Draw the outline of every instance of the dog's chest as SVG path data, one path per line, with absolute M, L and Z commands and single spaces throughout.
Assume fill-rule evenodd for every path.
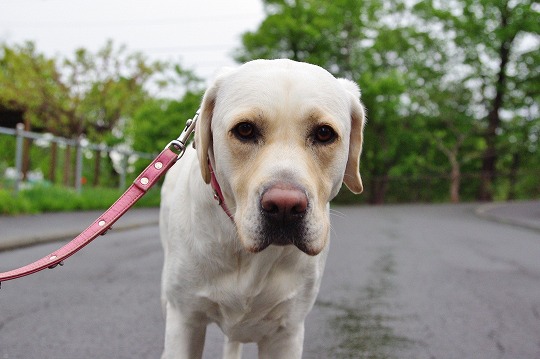
M 216 276 L 210 285 L 205 287 L 199 294 L 208 302 L 207 314 L 210 320 L 216 322 L 231 340 L 244 341 L 258 341 L 261 337 L 269 334 L 286 325 L 294 316 L 290 315 L 295 312 L 297 304 L 305 302 L 305 296 L 311 291 L 305 286 L 310 286 L 298 271 L 297 264 L 285 262 L 275 263 L 247 263 L 234 271 L 224 272 Z
M 275 297 L 276 301 L 269 300 L 269 298 L 263 298 L 264 294 L 253 298 L 244 297 L 233 303 L 217 303 L 213 318 L 227 336 L 232 340 L 245 342 L 258 341 L 264 336 L 270 335 L 281 327 L 287 326 L 287 322 L 290 318 L 289 314 L 294 306 L 293 299 L 279 298 Z

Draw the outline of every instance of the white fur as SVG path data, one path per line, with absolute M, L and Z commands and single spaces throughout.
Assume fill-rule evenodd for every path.
M 346 171 L 358 171 L 358 160 L 361 148 L 361 130 L 363 126 L 363 111 L 358 98 L 358 86 L 346 80 L 337 80 L 320 67 L 284 60 L 258 60 L 226 72 L 218 77 L 205 96 L 201 121 L 198 125 L 197 152 L 190 147 L 182 160 L 169 171 L 162 188 L 160 231 L 165 253 L 162 281 L 162 298 L 166 319 L 166 330 L 164 358 L 201 358 L 206 327 L 211 322 L 217 323 L 226 336 L 224 358 L 241 358 L 241 343 L 255 341 L 258 345 L 260 358 L 301 358 L 305 317 L 311 309 L 318 293 L 328 248 L 329 226 L 328 204 L 344 180 L 350 188 L 362 189 L 359 175 Z M 262 188 L 282 177 L 304 187 L 311 205 L 306 214 L 306 254 L 293 245 L 281 246 L 272 245 L 257 253 L 253 250 L 261 219 L 259 204 Z M 260 146 L 242 150 L 242 158 L 238 160 L 237 144 L 230 133 L 231 125 L 250 113 L 260 113 L 268 125 Z M 305 126 L 311 123 L 305 118 L 314 108 L 326 114 L 324 120 L 333 124 L 341 139 L 323 156 L 307 143 Z M 208 155 L 224 193 L 226 203 L 234 215 L 234 223 L 217 204 L 213 197 L 204 161 Z M 361 129 L 359 134 L 350 133 L 352 127 Z M 362 123 L 351 124 L 351 117 Z

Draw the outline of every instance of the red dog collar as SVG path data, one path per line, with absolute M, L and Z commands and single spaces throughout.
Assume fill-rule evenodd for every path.
M 214 193 L 214 198 L 225 212 L 228 216 L 230 219 L 234 221 L 234 218 L 232 214 L 229 210 L 224 200 L 223 194 L 220 186 L 215 176 L 215 174 L 210 162 L 211 161 L 208 161 L 208 165 L 210 170 L 211 176 L 211 181 L 210 183 Z

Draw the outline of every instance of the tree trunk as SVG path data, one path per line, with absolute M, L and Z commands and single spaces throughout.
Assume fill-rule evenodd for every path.
M 519 169 L 521 160 L 520 154 L 515 152 L 512 156 L 512 161 L 510 169 L 509 180 L 509 190 L 507 198 L 507 200 L 515 200 L 516 198 L 517 173 Z
M 378 176 L 373 178 L 371 182 L 372 183 L 371 188 L 371 193 L 369 202 L 372 204 L 384 204 L 385 200 L 385 196 L 388 188 L 388 184 L 389 180 L 388 175 Z
M 496 147 L 497 131 L 500 126 L 500 111 L 502 107 L 504 94 L 506 86 L 506 69 L 509 61 L 510 49 L 515 36 L 510 36 L 509 38 L 502 41 L 499 51 L 500 65 L 496 86 L 496 94 L 490 110 L 488 114 L 488 126 L 484 136 L 487 146 L 483 156 L 481 175 L 481 184 L 478 199 L 482 201 L 489 201 L 493 200 L 493 185 L 496 175 L 497 151 Z M 507 28 L 509 14 L 507 9 L 501 10 L 501 29 Z
M 452 162 L 451 176 L 450 191 L 450 198 L 452 203 L 459 203 L 460 201 L 460 186 L 461 176 L 459 163 L 457 161 Z

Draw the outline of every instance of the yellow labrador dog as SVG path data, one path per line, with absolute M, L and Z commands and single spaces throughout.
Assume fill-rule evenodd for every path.
M 163 358 L 198 358 L 202 356 L 206 327 L 211 322 L 217 323 L 225 335 L 224 358 L 241 358 L 242 342 L 257 342 L 260 358 L 300 358 L 302 354 L 305 318 L 315 302 L 324 268 L 329 240 L 329 201 L 337 194 L 343 182 L 353 193 L 361 193 L 362 185 L 359 170 L 364 114 L 357 85 L 345 79 L 337 79 L 321 67 L 289 60 L 256 60 L 219 75 L 205 93 L 195 137 L 195 149 L 189 148 L 183 160 L 169 172 L 163 185 L 160 219 L 160 231 L 165 253 L 162 281 L 162 299 L 166 317 L 166 332 Z M 221 208 L 215 198 L 224 203 Z

